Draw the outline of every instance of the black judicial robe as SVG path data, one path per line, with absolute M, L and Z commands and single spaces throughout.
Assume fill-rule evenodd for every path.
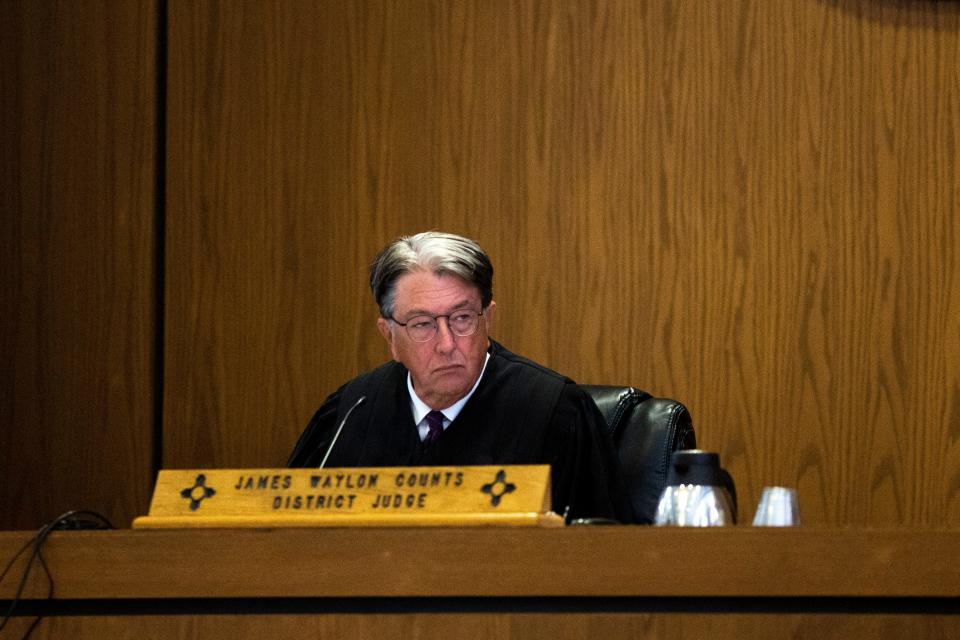
M 320 464 L 341 421 L 362 395 L 367 399 L 354 409 L 329 457 L 326 467 L 345 467 L 540 464 L 551 464 L 553 511 L 563 514 L 569 506 L 569 518 L 604 517 L 627 523 L 633 520 L 621 470 L 602 416 L 590 397 L 570 379 L 512 353 L 491 339 L 490 357 L 477 389 L 454 420 L 432 446 L 423 445 L 414 422 L 407 385 L 407 369 L 392 361 L 349 381 L 325 400 L 302 434 L 287 464 L 292 467 L 315 467 Z

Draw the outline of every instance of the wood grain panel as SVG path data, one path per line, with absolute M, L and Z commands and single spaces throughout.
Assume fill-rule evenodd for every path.
M 20 630 L 30 622 L 25 606 L 52 614 L 38 628 L 39 637 L 238 637 L 435 638 L 467 635 L 482 638 L 851 638 L 953 638 L 960 627 L 955 601 L 960 588 L 955 576 L 959 531 L 916 528 L 879 529 L 753 528 L 696 529 L 622 526 L 554 529 L 301 529 L 57 532 L 49 538 L 44 554 L 59 587 L 54 601 L 45 603 L 46 582 L 36 566 L 12 629 Z M 9 557 L 31 533 L 0 533 L 0 557 Z M 0 597 L 12 595 L 16 585 L 2 583 Z M 23 570 L 23 560 L 13 566 L 14 575 Z
M 0 82 L 0 283 L 0 353 L 4 359 L 0 376 L 0 528 L 36 528 L 67 509 L 94 508 L 124 526 L 146 507 L 149 493 L 152 419 L 153 261 L 156 7 L 150 2 L 103 1 L 78 3 L 11 1 L 2 3 Z
M 575 640 L 590 638 L 648 638 L 654 640 L 680 640 L 688 638 L 775 639 L 817 638 L 845 640 L 849 638 L 895 639 L 913 637 L 948 640 L 960 632 L 960 620 L 950 616 L 830 614 L 802 615 L 766 614 L 598 614 L 584 613 L 554 614 L 517 613 L 513 614 L 342 614 L 122 616 L 69 616 L 43 619 L 32 638 L 53 638 L 160 637 L 169 639 L 222 638 L 250 639 L 269 638 L 335 637 L 347 640 L 373 640 L 381 638 L 442 639 L 461 636 L 467 628 L 471 637 L 498 640 L 522 639 Z M 13 632 L 25 630 L 31 619 L 13 618 Z
M 378 248 L 398 234 L 437 227 L 474 236 L 488 249 L 497 267 L 498 337 L 510 347 L 587 383 L 631 383 L 689 404 L 702 446 L 718 451 L 737 480 L 747 518 L 763 485 L 795 485 L 808 523 L 960 524 L 960 275 L 956 213 L 960 188 L 960 6 L 955 3 L 794 0 L 578 2 L 273 3 L 171 2 L 168 283 L 165 452 L 168 466 L 258 466 L 281 462 L 317 403 L 346 378 L 385 359 L 365 281 L 365 267 Z
M 753 611 L 762 599 L 770 606 L 765 611 L 797 612 L 841 609 L 843 604 L 862 612 L 955 611 L 960 588 L 955 569 L 960 556 L 959 531 L 905 527 L 893 529 L 839 528 L 683 528 L 630 526 L 546 528 L 488 527 L 332 528 L 268 528 L 257 529 L 55 532 L 48 541 L 43 554 L 56 579 L 56 598 L 62 601 L 231 598 L 419 598 L 436 597 L 481 598 L 710 598 L 725 595 L 724 612 Z M 0 558 L 11 558 L 30 539 L 30 532 L 0 532 Z M 46 598 L 48 583 L 36 562 L 22 596 L 32 599 Z M 14 579 L 0 583 L 0 598 L 12 598 L 20 584 Z M 19 577 L 26 569 L 29 554 L 22 554 L 9 573 Z M 832 609 L 821 602 L 797 602 L 797 598 L 832 598 Z M 279 611 L 268 600 L 258 612 Z M 884 605 L 869 598 L 901 598 Z M 418 610 L 415 604 L 405 603 L 404 610 Z M 610 604 L 604 611 L 624 610 Z

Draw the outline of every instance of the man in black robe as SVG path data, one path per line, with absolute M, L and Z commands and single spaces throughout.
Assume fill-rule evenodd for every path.
M 569 379 L 512 353 L 488 337 L 496 306 L 492 298 L 492 265 L 483 250 L 471 240 L 448 234 L 429 232 L 399 239 L 380 252 L 371 269 L 371 287 L 381 311 L 378 327 L 389 346 L 394 360 L 348 382 L 325 400 L 300 438 L 287 464 L 294 467 L 317 467 L 536 464 L 550 464 L 553 509 L 571 519 L 599 517 L 631 523 L 632 514 L 619 465 L 602 416 L 588 395 Z M 335 443 L 337 427 L 347 420 Z

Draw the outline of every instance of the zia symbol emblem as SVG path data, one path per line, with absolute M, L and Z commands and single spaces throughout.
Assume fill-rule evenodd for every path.
M 217 492 L 212 488 L 205 486 L 205 474 L 199 474 L 196 478 L 193 486 L 183 489 L 180 494 L 182 498 L 191 500 L 189 508 L 193 512 L 199 508 L 202 500 L 214 496 Z
M 502 469 L 497 472 L 494 482 L 483 485 L 482 492 L 489 494 L 491 497 L 491 505 L 497 508 L 503 495 L 510 493 L 516 490 L 516 485 L 512 483 L 506 482 L 506 472 Z

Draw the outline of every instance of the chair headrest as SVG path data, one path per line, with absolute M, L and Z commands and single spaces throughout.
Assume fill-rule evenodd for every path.
M 605 385 L 580 385 L 591 397 L 604 417 L 611 436 L 616 440 L 624 416 L 638 404 L 644 400 L 650 398 L 650 394 L 629 386 Z
M 696 439 L 689 413 L 683 404 L 668 398 L 659 398 L 630 386 L 581 385 L 598 407 L 605 420 L 621 463 L 625 481 L 637 523 L 652 523 L 660 493 L 664 486 L 673 450 L 696 448 Z

